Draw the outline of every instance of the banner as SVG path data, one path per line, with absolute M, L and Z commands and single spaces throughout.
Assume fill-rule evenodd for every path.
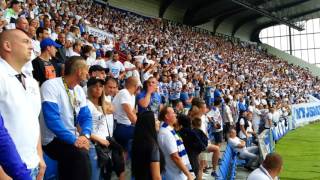
M 114 35 L 110 33 L 104 31 L 93 27 L 87 26 L 86 29 L 87 27 L 87 31 L 88 33 L 93 35 L 94 36 L 98 37 L 99 40 L 105 40 L 106 38 L 110 39 L 114 39 Z
M 320 119 L 320 102 L 314 102 L 310 103 L 306 103 L 294 105 L 292 105 L 292 116 L 293 128 L 295 128 L 304 124 Z

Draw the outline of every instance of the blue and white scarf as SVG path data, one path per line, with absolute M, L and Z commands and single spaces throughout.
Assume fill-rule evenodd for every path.
M 162 125 L 162 127 L 168 129 L 172 134 L 175 138 L 176 139 L 176 143 L 178 148 L 178 153 L 181 158 L 183 162 L 189 170 L 190 171 L 192 171 L 192 168 L 186 151 L 182 140 L 180 136 L 176 133 L 174 129 L 167 124 L 168 123 L 163 122 Z

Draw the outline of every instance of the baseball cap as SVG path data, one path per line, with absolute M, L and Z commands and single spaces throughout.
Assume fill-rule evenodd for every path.
M 92 65 L 89 69 L 89 74 L 93 73 L 91 72 L 100 71 L 106 71 L 106 69 L 99 65 Z
M 87 87 L 93 86 L 94 85 L 98 83 L 99 81 L 103 86 L 105 82 L 103 79 L 100 79 L 96 77 L 91 77 L 87 82 Z
M 54 47 L 59 48 L 62 46 L 60 45 L 54 41 L 50 38 L 46 38 L 42 40 L 40 44 L 41 49 L 44 49 L 49 46 L 56 46 Z

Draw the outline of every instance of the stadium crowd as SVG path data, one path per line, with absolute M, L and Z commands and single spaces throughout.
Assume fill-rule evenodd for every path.
M 208 167 L 212 169 L 212 176 L 217 176 L 216 169 L 219 163 L 221 143 L 228 141 L 241 158 L 249 160 L 245 167 L 249 169 L 257 167 L 258 151 L 254 138 L 263 130 L 272 128 L 280 121 L 287 121 L 290 112 L 290 105 L 299 103 L 308 102 L 308 95 L 317 93 L 320 89 L 320 80 L 312 75 L 308 70 L 291 64 L 243 42 L 237 43 L 205 33 L 196 32 L 193 28 L 168 21 L 144 17 L 87 0 L 68 1 L 54 0 L 28 0 L 24 2 L 13 0 L 7 2 L 3 0 L 1 4 L 0 65 L 0 113 L 2 117 L 0 123 L 0 164 L 4 171 L 0 175 L 0 180 L 9 176 L 15 179 L 43 179 L 46 167 L 43 154 L 58 162 L 58 179 L 111 179 L 113 170 L 120 179 L 125 179 L 126 167 L 130 161 L 132 175 L 136 180 L 151 179 L 202 179 L 203 173 Z M 88 33 L 88 27 L 98 28 L 111 35 L 104 39 Z M 212 154 L 212 160 L 208 159 L 208 154 Z

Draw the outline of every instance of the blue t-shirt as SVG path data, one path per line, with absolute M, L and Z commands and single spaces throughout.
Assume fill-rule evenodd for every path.
M 189 96 L 187 92 L 181 92 L 180 96 L 180 100 L 182 101 L 185 108 L 191 108 L 191 104 L 189 103 L 187 103 L 187 101 L 189 98 Z
M 161 101 L 161 96 L 156 92 L 151 94 L 151 99 L 149 104 L 148 107 L 145 108 L 141 107 L 139 103 L 138 104 L 138 113 L 141 113 L 146 111 L 149 110 L 153 111 L 156 114 L 160 113 L 159 112 Z M 144 91 L 140 92 L 137 96 L 137 100 L 138 102 L 146 96 L 146 91 Z

